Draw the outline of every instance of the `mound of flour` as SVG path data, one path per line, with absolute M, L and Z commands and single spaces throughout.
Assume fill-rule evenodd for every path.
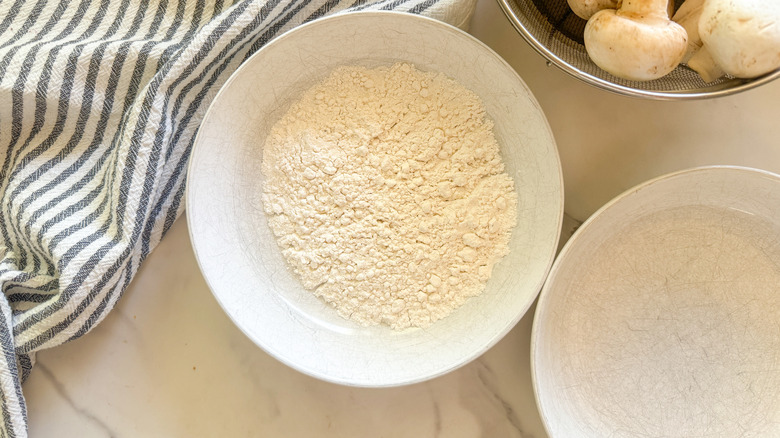
M 305 287 L 334 307 L 343 316 L 364 325 L 385 324 L 396 329 L 427 326 L 451 313 L 470 297 L 481 294 L 495 264 L 508 252 L 508 241 L 516 220 L 517 198 L 511 177 L 506 174 L 485 108 L 477 96 L 446 76 L 417 70 L 414 66 L 403 63 L 381 68 L 342 67 L 308 91 L 274 126 L 264 145 L 262 169 L 264 175 L 263 202 L 270 226 L 285 258 Z

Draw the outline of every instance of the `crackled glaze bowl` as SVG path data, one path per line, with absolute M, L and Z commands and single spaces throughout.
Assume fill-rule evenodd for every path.
M 563 248 L 540 295 L 534 319 L 532 339 L 532 374 L 540 412 L 551 437 L 599 438 L 604 437 L 759 437 L 780 436 L 780 283 L 780 176 L 763 171 L 736 167 L 704 167 L 669 174 L 633 188 L 607 204 L 582 225 Z
M 563 214 L 563 192 L 560 162 L 549 125 L 535 98 L 515 71 L 494 52 L 471 36 L 439 21 L 410 14 L 386 12 L 364 12 L 337 15 L 307 23 L 272 41 L 247 60 L 229 79 L 214 100 L 198 132 L 188 173 L 187 214 L 193 247 L 202 272 L 218 302 L 236 325 L 255 343 L 277 359 L 306 374 L 340 384 L 377 387 L 407 384 L 440 376 L 476 358 L 501 339 L 525 313 L 538 294 L 554 258 Z M 510 252 L 495 268 L 483 294 L 470 300 L 449 316 L 424 329 L 392 330 L 383 326 L 363 327 L 340 317 L 335 310 L 304 289 L 286 265 L 266 221 L 261 202 L 262 180 L 260 169 L 264 140 L 270 129 L 302 92 L 327 76 L 335 67 L 344 65 L 387 66 L 400 61 L 408 62 L 423 70 L 444 73 L 481 97 L 495 126 L 494 130 L 507 171 L 514 179 L 519 200 L 518 225 L 510 240 Z

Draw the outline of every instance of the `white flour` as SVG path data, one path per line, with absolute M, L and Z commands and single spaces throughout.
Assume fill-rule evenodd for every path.
M 449 314 L 472 296 L 481 294 L 495 264 L 507 253 L 510 234 L 516 223 L 517 199 L 512 180 L 505 172 L 491 126 L 479 97 L 443 75 L 421 72 L 408 64 L 397 64 L 389 68 L 344 67 L 334 71 L 328 79 L 307 91 L 273 128 L 265 143 L 262 168 L 265 178 L 263 200 L 269 223 L 284 256 L 305 287 L 335 307 L 341 315 L 364 325 L 385 324 L 397 329 L 413 326 L 425 327 Z

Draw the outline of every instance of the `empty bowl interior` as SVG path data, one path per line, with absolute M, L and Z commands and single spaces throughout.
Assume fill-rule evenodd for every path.
M 671 437 L 780 436 L 780 373 L 776 372 L 780 357 L 780 292 L 780 177 L 764 172 L 741 168 L 717 167 L 686 171 L 657 179 L 618 197 L 585 223 L 563 249 L 540 296 L 533 327 L 532 354 L 534 384 L 540 411 L 551 437 Z
M 562 186 L 560 165 L 555 144 L 546 120 L 533 96 L 512 68 L 481 43 L 457 29 L 431 19 L 400 13 L 363 12 L 331 16 L 302 26 L 268 44 L 239 68 L 216 97 L 198 133 L 188 181 L 188 221 L 196 256 L 206 280 L 227 314 L 253 341 L 280 360 L 305 373 L 334 382 L 364 386 L 390 386 L 423 380 L 450 371 L 478 356 L 501 338 L 522 316 L 538 294 L 553 259 L 562 220 Z M 410 62 L 422 70 L 443 72 L 480 96 L 494 125 L 507 173 L 513 177 L 519 197 L 518 225 L 511 237 L 510 252 L 495 269 L 484 293 L 429 328 L 394 331 L 384 326 L 362 327 L 345 319 L 303 287 L 286 265 L 266 221 L 261 202 L 262 178 L 260 171 L 264 140 L 272 126 L 306 89 L 325 78 L 334 68 L 344 65 L 387 66 L 400 61 Z

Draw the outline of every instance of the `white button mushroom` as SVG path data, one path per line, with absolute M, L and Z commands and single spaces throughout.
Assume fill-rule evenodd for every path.
M 586 20 L 590 18 L 597 12 L 604 9 L 616 9 L 618 6 L 618 0 L 567 0 L 570 7 L 576 15 Z
M 718 65 L 712 57 L 710 51 L 703 47 L 695 52 L 687 62 L 687 65 L 693 70 L 697 72 L 704 81 L 708 83 L 716 80 L 725 75 L 725 73 Z
M 683 27 L 668 18 L 668 0 L 623 0 L 621 7 L 616 10 L 607 9 L 597 12 L 587 23 L 584 33 L 585 47 L 590 57 L 599 67 L 616 76 L 626 79 L 640 81 L 657 79 L 667 74 L 677 67 L 685 55 L 687 44 L 687 35 Z
M 741 78 L 753 78 L 780 68 L 780 0 L 706 0 L 703 6 L 699 24 L 699 33 L 704 45 L 717 66 L 730 75 Z
M 700 75 L 705 82 L 711 82 L 716 80 L 726 74 L 717 65 L 707 50 L 702 50 L 703 43 L 699 33 L 699 24 L 705 0 L 686 0 L 680 7 L 674 15 L 673 20 L 682 26 L 686 31 L 688 38 L 688 46 L 682 62 L 686 64 Z
M 687 62 L 702 46 L 702 42 L 698 32 L 699 22 L 703 5 L 705 0 L 685 0 L 680 7 L 674 14 L 672 20 L 681 25 L 686 31 L 688 39 L 688 45 L 685 56 L 682 62 Z

